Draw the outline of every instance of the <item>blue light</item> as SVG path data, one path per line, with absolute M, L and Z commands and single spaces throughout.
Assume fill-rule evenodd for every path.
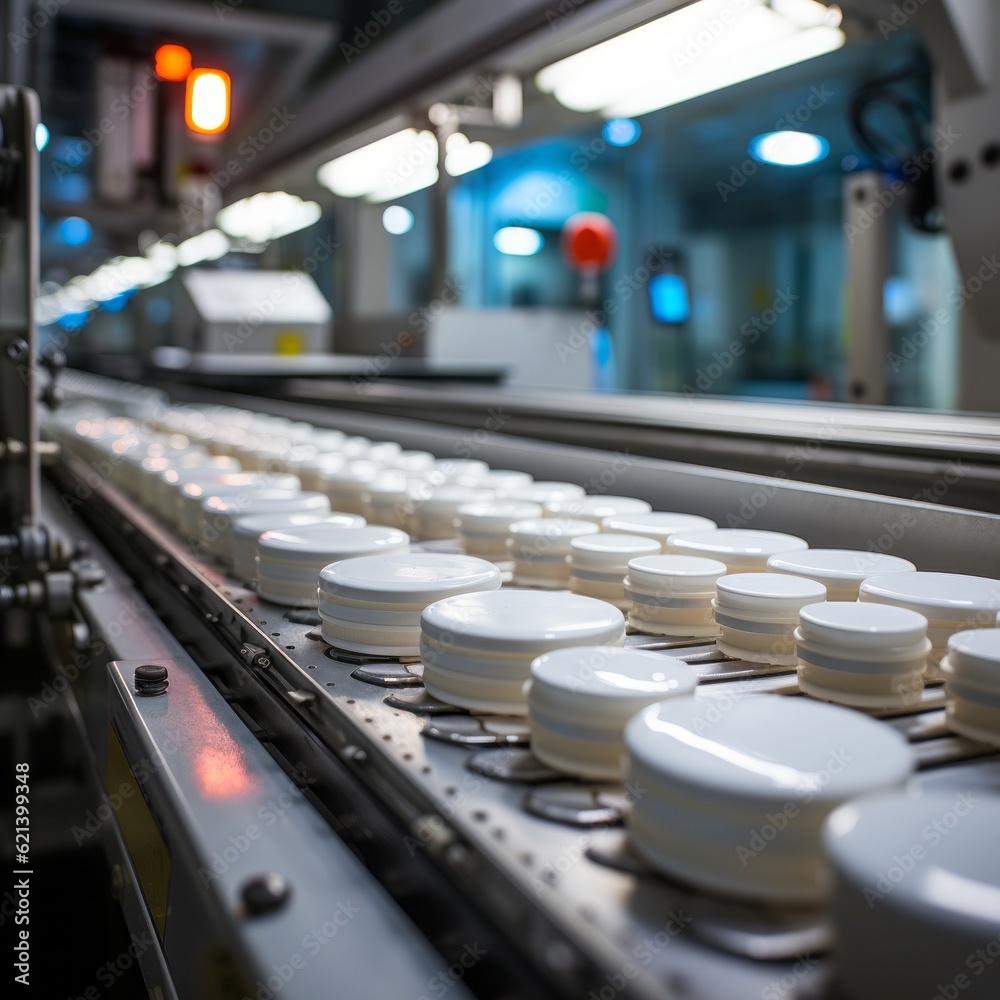
M 117 313 L 123 310 L 127 302 L 134 296 L 134 289 L 117 295 L 100 303 L 100 307 L 107 313 Z
M 89 242 L 92 236 L 92 229 L 90 225 L 85 219 L 78 217 L 66 217 L 59 223 L 58 232 L 58 239 L 68 246 L 77 247 L 83 246 Z
M 678 324 L 689 320 L 691 310 L 686 281 L 682 276 L 675 274 L 664 274 L 651 277 L 648 284 L 650 307 L 655 321 L 664 324 Z
M 56 197 L 63 200 L 76 202 L 85 201 L 90 195 L 90 185 L 86 176 L 76 173 L 69 173 L 55 179 Z
M 914 321 L 919 314 L 919 303 L 912 284 L 903 277 L 889 277 L 885 283 L 883 293 L 883 311 L 887 322 L 893 325 L 903 325 Z
M 628 118 L 616 118 L 606 121 L 602 130 L 603 139 L 611 145 L 619 147 L 628 147 L 637 142 L 641 134 L 641 128 L 638 122 Z
M 824 159 L 829 154 L 829 142 L 821 136 L 799 131 L 778 131 L 758 135 L 749 143 L 749 151 L 752 157 L 762 163 L 785 166 L 804 166 Z
M 68 313 L 59 318 L 58 323 L 64 330 L 72 332 L 80 329 L 85 325 L 89 318 L 89 312 L 83 311 L 82 312 Z
M 40 152 L 44 150 L 48 144 L 50 136 L 49 129 L 42 123 L 37 123 L 35 131 L 35 141 L 36 149 Z

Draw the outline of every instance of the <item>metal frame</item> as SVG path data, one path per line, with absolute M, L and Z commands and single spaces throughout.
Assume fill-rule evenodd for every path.
M 34 300 L 39 278 L 39 255 L 38 230 L 39 208 L 38 154 L 35 144 L 35 129 L 40 119 L 37 95 L 29 89 L 0 86 L 0 116 L 2 139 L 0 150 L 0 176 L 7 182 L 8 190 L 0 192 L 4 205 L 0 235 L 0 261 L 4 272 L 0 279 L 3 298 L 0 320 L 0 467 L 3 499 L 0 505 L 0 534 L 38 522 L 39 466 L 37 419 L 37 334 Z
M 289 969 L 291 956 L 303 952 L 304 964 L 272 993 L 312 999 L 326 994 L 333 982 L 348 996 L 418 996 L 447 965 L 319 812 L 301 775 L 298 782 L 286 773 L 261 742 L 259 729 L 250 730 L 92 535 L 92 554 L 108 569 L 106 581 L 79 591 L 78 606 L 93 635 L 102 637 L 94 655 L 114 657 L 105 674 L 99 661 L 80 675 L 90 713 L 86 726 L 94 752 L 91 764 L 102 790 L 107 769 L 106 734 L 109 723 L 117 734 L 135 775 L 135 785 L 153 816 L 171 856 L 169 910 L 163 942 L 158 940 L 135 866 L 116 819 L 102 824 L 100 836 L 110 861 L 120 871 L 117 887 L 129 929 L 150 942 L 140 961 L 151 995 L 234 999 L 257 995 L 260 983 Z M 248 918 L 241 893 L 245 880 L 259 873 L 278 873 L 292 888 L 286 904 L 272 913 Z M 132 681 L 135 666 L 148 663 L 168 666 L 168 693 L 155 697 L 138 697 Z M 89 536 L 66 512 L 59 498 L 48 488 L 45 499 L 45 517 L 65 530 Z M 124 608 L 129 609 L 129 623 L 119 630 L 108 629 Z M 317 928 L 328 939 L 304 946 L 302 940 Z M 392 961 L 373 960 L 390 941 Z M 453 995 L 466 1000 L 470 994 L 457 983 Z M 225 871 L 212 870 L 214 856 L 222 857 Z M 329 920 L 339 929 L 335 935 L 321 929 Z M 261 835 L 251 840 L 246 832 L 256 825 Z

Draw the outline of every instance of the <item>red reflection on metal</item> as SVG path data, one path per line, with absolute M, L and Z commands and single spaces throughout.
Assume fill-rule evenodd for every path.
M 188 697 L 187 711 L 191 714 L 191 724 L 192 741 L 201 744 L 194 757 L 193 776 L 200 794 L 206 799 L 228 799 L 249 796 L 257 791 L 257 780 L 247 767 L 244 751 L 236 740 L 223 728 L 214 712 L 207 704 L 198 689 L 192 685 L 185 690 Z

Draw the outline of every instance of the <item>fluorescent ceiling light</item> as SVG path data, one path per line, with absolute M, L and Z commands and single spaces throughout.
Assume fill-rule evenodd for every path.
M 462 133 L 456 132 L 446 138 L 446 146 L 445 169 L 450 176 L 459 176 L 477 169 L 492 161 L 493 149 L 488 143 L 481 141 L 472 142 Z
M 531 228 L 515 226 L 500 228 L 495 234 L 493 241 L 495 247 L 500 253 L 519 256 L 529 256 L 538 253 L 544 244 L 542 234 L 536 230 Z
M 407 128 L 336 158 L 320 166 L 317 172 L 317 180 L 325 187 L 340 197 L 363 197 L 372 202 L 392 200 L 433 185 L 438 179 L 438 146 L 436 137 L 430 131 Z
M 776 131 L 757 136 L 750 142 L 749 151 L 753 157 L 760 162 L 783 166 L 802 166 L 816 162 L 826 157 L 829 152 L 829 144 L 825 138 L 810 133 L 794 131 Z
M 212 229 L 185 240 L 177 248 L 177 263 L 182 266 L 189 266 L 206 261 L 215 260 L 220 258 L 230 251 L 231 245 L 229 238 L 220 229 Z
M 322 209 L 316 201 L 305 201 L 299 197 L 282 191 L 259 193 L 236 202 L 220 210 L 216 217 L 217 225 L 231 236 L 248 240 L 254 243 L 264 243 L 307 227 L 318 221 L 322 214 Z
M 553 94 L 566 108 L 589 113 L 600 111 L 610 117 L 633 117 L 667 107 L 835 50 L 846 42 L 840 27 L 841 10 L 813 0 L 702 0 L 554 63 L 538 73 L 535 81 L 542 91 Z

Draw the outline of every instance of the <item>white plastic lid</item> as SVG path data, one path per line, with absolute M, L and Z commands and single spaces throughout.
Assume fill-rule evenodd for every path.
M 498 470 L 492 469 L 482 475 L 476 477 L 476 485 L 506 494 L 510 490 L 529 485 L 533 482 L 530 474 L 512 470 Z
M 606 518 L 647 513 L 651 511 L 651 505 L 647 502 L 637 498 L 606 495 L 594 495 L 544 502 L 543 505 L 549 513 L 565 517 L 594 520 L 599 526 Z
M 515 522 L 530 519 L 541 518 L 542 510 L 540 505 L 533 503 L 504 501 L 492 503 L 466 503 L 459 505 L 456 512 L 460 523 L 460 528 L 485 533 L 508 533 Z
M 660 552 L 660 543 L 656 540 L 641 536 L 625 534 L 605 534 L 599 533 L 577 537 L 571 540 L 571 563 L 576 568 L 610 571 L 621 570 L 623 577 L 630 559 L 651 555 Z
M 430 516 L 438 516 L 455 513 L 459 505 L 470 503 L 483 503 L 491 501 L 495 498 L 494 490 L 460 485 L 445 485 L 433 489 L 422 503 L 421 512 L 425 512 Z
M 308 442 L 314 445 L 320 450 L 334 451 L 338 450 L 346 439 L 346 435 L 341 431 L 325 429 L 314 429 L 313 433 L 307 438 Z
M 708 531 L 678 533 L 669 537 L 668 546 L 672 552 L 678 554 L 695 555 L 718 559 L 728 565 L 745 564 L 749 561 L 759 563 L 761 570 L 765 567 L 767 558 L 776 553 L 808 549 L 808 543 L 800 537 L 778 532 L 741 529 L 717 529 Z
M 423 479 L 411 475 L 401 470 L 392 469 L 381 473 L 365 487 L 364 492 L 374 501 L 386 502 L 395 500 L 404 501 L 415 497 L 422 491 L 429 494 L 431 488 Z
M 401 447 L 397 442 L 375 442 L 371 443 L 365 455 L 367 460 L 383 464 L 390 464 L 399 456 L 402 451 Z
M 572 483 L 555 481 L 536 481 L 530 484 L 505 490 L 505 499 L 538 503 L 557 502 L 565 499 L 583 497 L 586 491 L 580 486 Z
M 531 665 L 531 675 L 534 681 L 558 692 L 573 700 L 580 699 L 634 703 L 637 710 L 654 700 L 691 693 L 697 685 L 697 675 L 693 670 L 661 653 L 610 646 L 583 646 L 558 649 L 536 658 Z
M 624 634 L 624 617 L 618 609 L 603 601 L 570 593 L 514 589 L 504 589 L 491 592 L 467 594 L 436 602 L 424 610 L 421 621 L 423 634 L 436 642 L 489 653 L 504 652 L 540 653 L 564 646 L 620 642 Z
M 319 522 L 294 529 L 267 530 L 260 536 L 258 544 L 261 555 L 284 561 L 305 563 L 330 562 L 362 555 L 399 550 L 409 545 L 409 535 L 394 528 L 379 526 L 347 527 L 337 524 Z
M 257 538 L 266 531 L 296 528 L 319 523 L 323 523 L 345 528 L 357 528 L 365 526 L 366 522 L 365 518 L 357 515 L 344 513 L 320 514 L 312 512 L 295 512 L 291 513 L 279 513 L 257 514 L 241 516 L 234 521 L 233 528 L 235 535 L 241 538 Z
M 314 492 L 300 492 L 281 490 L 264 489 L 251 492 L 244 497 L 212 495 L 205 498 L 202 502 L 202 507 L 207 517 L 219 514 L 231 519 L 254 514 L 308 512 L 323 514 L 330 511 L 330 502 L 325 494 Z
M 1000 606 L 1000 580 L 965 575 L 936 572 L 905 572 L 876 576 L 861 583 L 859 601 L 896 605 L 920 612 L 932 621 L 965 622 L 980 622 L 986 625 L 991 624 Z
M 772 572 L 800 576 L 816 580 L 833 589 L 860 583 L 873 576 L 889 573 L 916 571 L 916 566 L 907 560 L 886 553 L 844 549 L 807 549 L 803 551 L 784 552 L 770 557 L 767 562 L 767 569 Z
M 964 675 L 971 674 L 985 675 L 992 683 L 1000 685 L 1000 627 L 967 630 L 954 633 L 948 638 L 949 662 L 952 673 L 960 678 Z
M 319 478 L 321 482 L 329 484 L 334 487 L 360 492 L 369 484 L 383 471 L 383 467 L 378 463 L 362 459 L 349 462 L 332 467 L 320 467 L 319 472 Z
M 720 577 L 716 582 L 718 603 L 727 607 L 769 613 L 786 613 L 793 614 L 806 605 L 826 601 L 826 588 L 820 583 L 804 578 L 762 572 L 733 574 Z
M 652 555 L 639 557 L 630 561 L 628 565 L 629 586 L 637 590 L 652 594 L 682 592 L 715 593 L 716 580 L 728 572 L 726 565 L 716 560 L 690 556 Z
M 219 456 L 204 464 L 177 466 L 174 462 L 159 473 L 160 478 L 169 485 L 182 485 L 187 482 L 197 481 L 228 473 L 241 473 L 240 463 L 234 459 L 223 456 Z
M 811 603 L 800 610 L 800 630 L 804 639 L 833 643 L 849 642 L 850 646 L 877 649 L 914 645 L 926 638 L 928 623 L 924 615 L 909 609 L 887 605 L 869 604 L 853 601 Z
M 429 604 L 457 594 L 473 591 L 493 591 L 500 588 L 502 580 L 501 571 L 492 563 L 470 556 L 428 553 L 400 553 L 391 555 L 351 558 L 329 565 L 322 570 L 319 577 L 319 590 L 335 603 L 338 598 L 360 601 L 378 601 L 382 603 Z
M 702 795 L 712 795 L 721 806 L 733 801 L 787 802 L 790 796 L 805 796 L 814 803 L 838 801 L 875 789 L 901 785 L 913 769 L 914 759 L 906 739 L 894 729 L 849 709 L 799 698 L 768 696 L 738 698 L 722 713 L 713 699 L 692 696 L 670 699 L 648 707 L 628 722 L 624 738 L 630 755 L 650 771 Z
M 215 495 L 223 495 L 227 490 L 231 493 L 245 490 L 276 489 L 290 491 L 300 491 L 301 483 L 297 476 L 290 474 L 276 474 L 260 472 L 232 472 L 213 475 L 203 475 L 183 482 L 180 488 L 181 495 L 186 498 L 195 499 Z
M 900 857 L 912 859 L 913 845 L 925 845 L 925 860 L 913 862 L 904 877 L 891 879 L 891 910 L 916 917 L 922 926 L 946 928 L 951 941 L 958 930 L 969 940 L 968 952 L 995 940 L 1000 922 L 1000 867 L 997 863 L 997 832 L 1000 828 L 1000 799 L 985 793 L 964 794 L 958 784 L 953 792 L 931 791 L 918 798 L 903 792 L 889 793 L 843 804 L 826 819 L 823 832 L 825 851 L 835 869 L 843 874 L 859 894 L 880 884 L 880 876 L 898 866 Z M 965 948 L 957 955 L 956 971 L 964 968 Z M 932 829 L 939 831 L 931 842 L 924 831 Z M 928 988 L 928 995 L 936 991 L 933 985 Z M 927 946 L 933 948 L 933 939 L 928 939 Z
M 348 458 L 365 459 L 372 442 L 368 439 L 362 436 L 347 436 L 342 439 L 335 450 Z
M 489 472 L 489 465 L 481 460 L 453 458 L 439 458 L 434 461 L 433 469 L 441 474 L 446 482 L 451 482 L 461 478 L 479 478 Z
M 664 540 L 670 535 L 680 532 L 693 532 L 707 530 L 714 530 L 717 526 L 715 521 L 696 515 L 658 511 L 642 514 L 620 515 L 604 518 L 603 531 L 639 535 Z
M 510 527 L 513 550 L 525 550 L 535 547 L 549 554 L 568 554 L 570 550 L 570 540 L 583 535 L 591 535 L 599 533 L 599 527 L 594 522 L 564 518 L 533 518 L 514 522 Z
M 430 452 L 414 450 L 402 450 L 393 457 L 388 464 L 391 468 L 400 470 L 407 473 L 418 473 L 433 467 L 435 459 Z

